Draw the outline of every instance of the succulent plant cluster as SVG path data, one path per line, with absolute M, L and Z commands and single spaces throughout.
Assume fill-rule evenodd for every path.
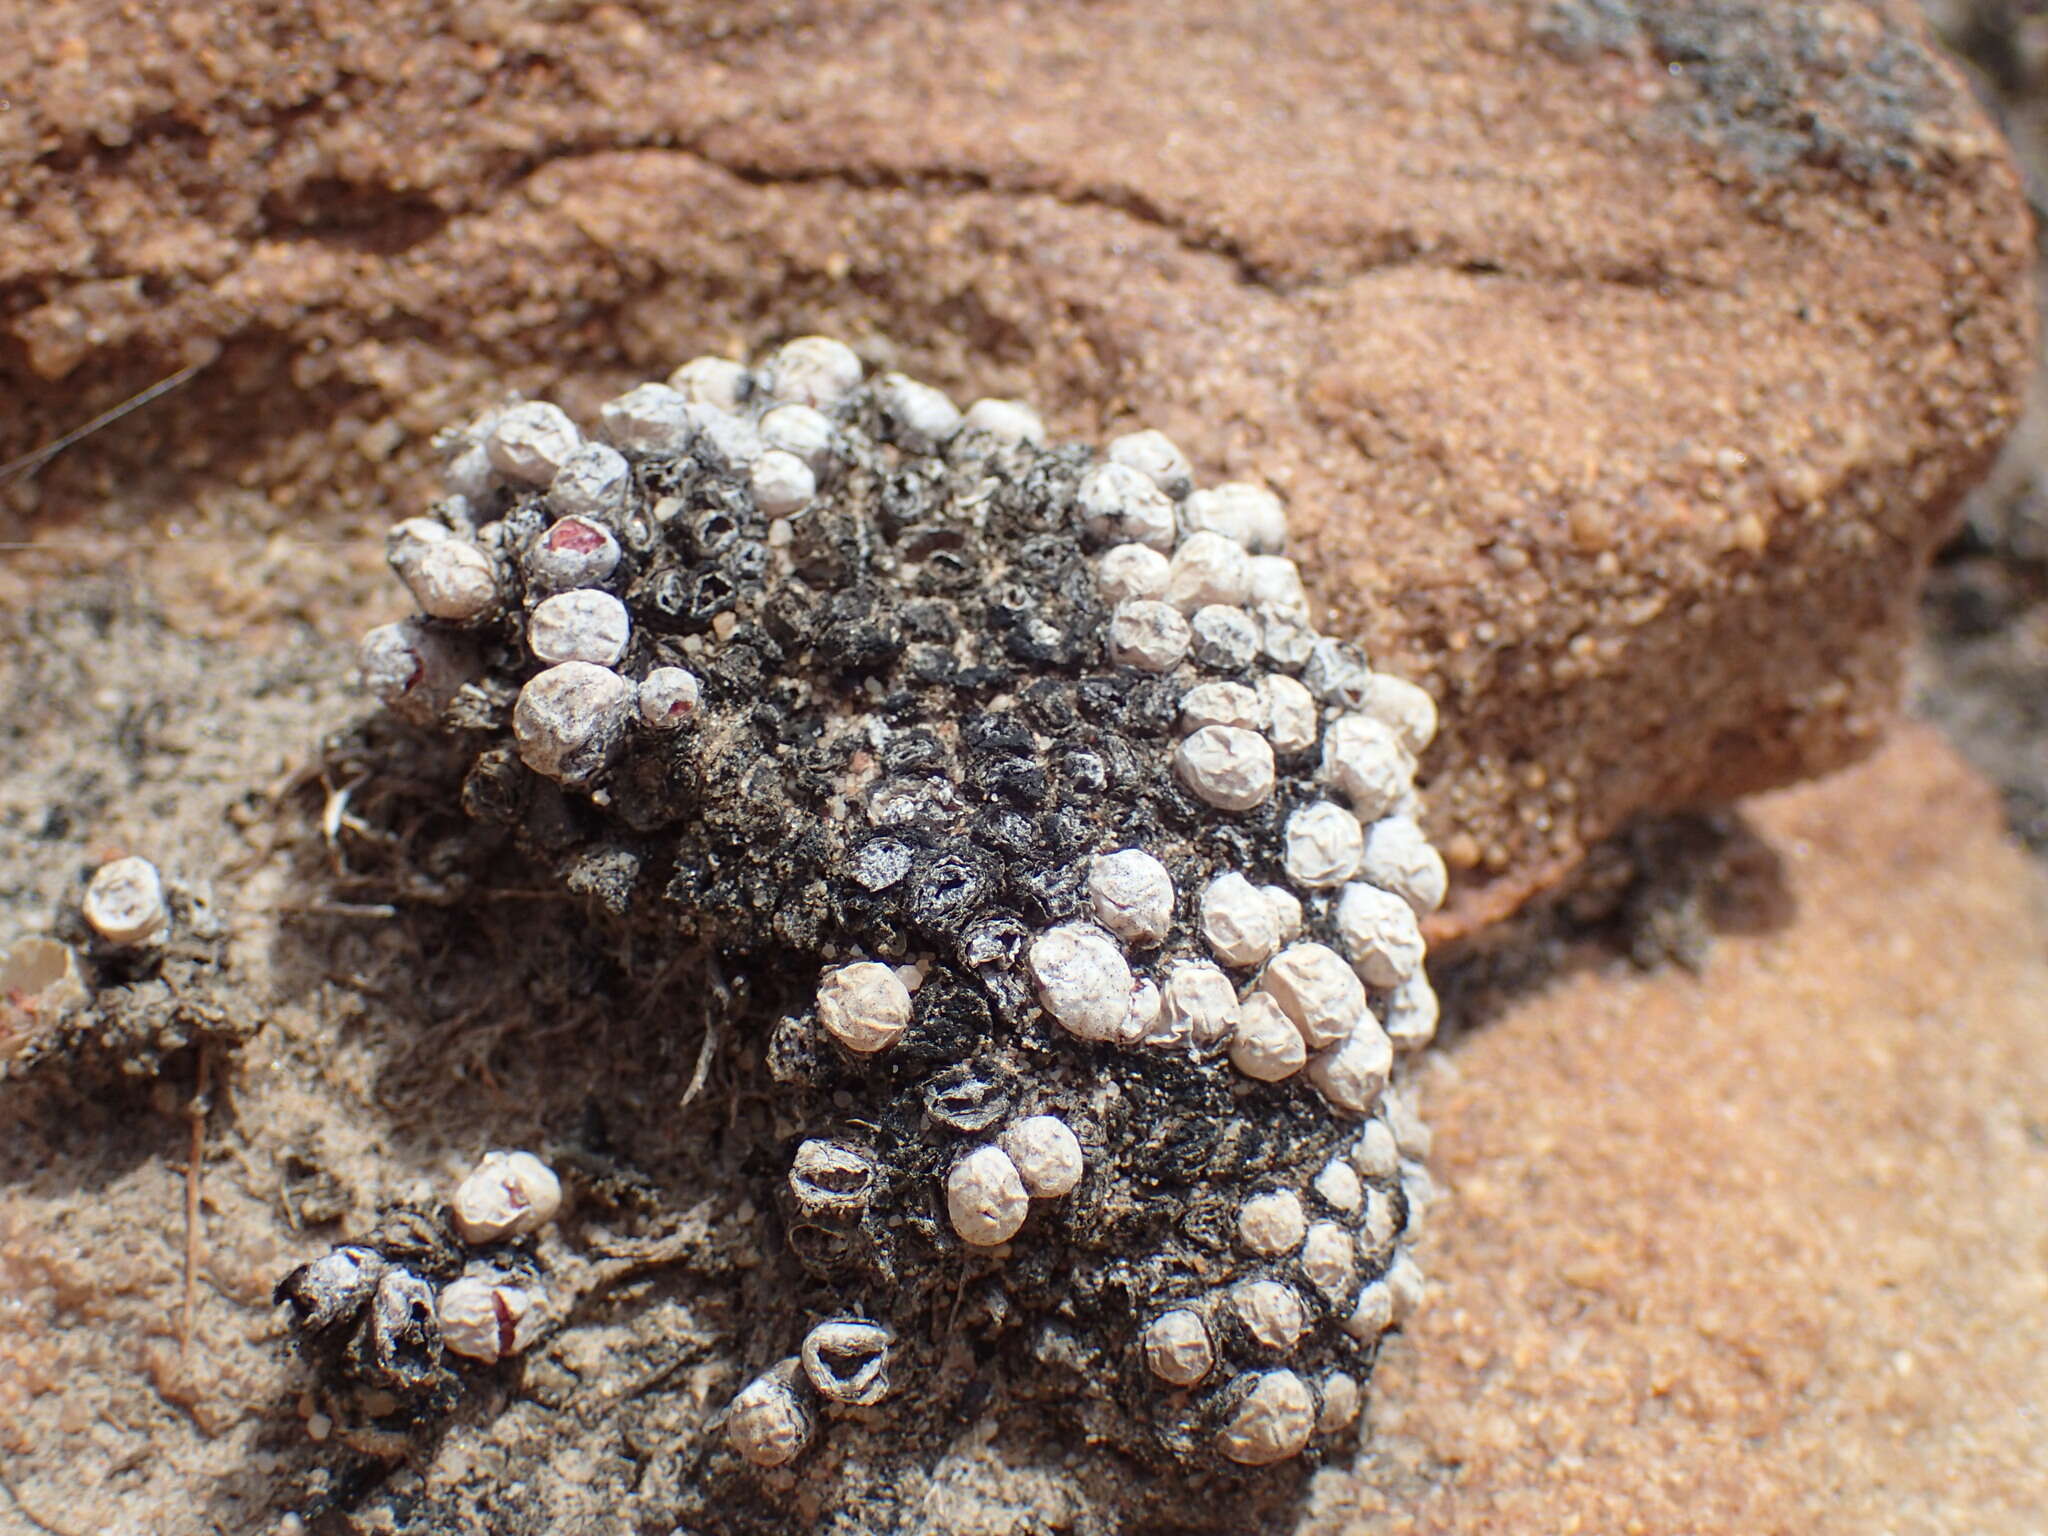
M 300 1349 L 322 1363 L 358 1440 L 373 1444 L 380 1433 L 400 1433 L 453 1404 L 459 1383 L 446 1364 L 450 1354 L 487 1365 L 524 1351 L 549 1321 L 549 1299 L 529 1237 L 552 1220 L 561 1204 L 561 1186 L 553 1171 L 530 1153 L 495 1151 L 485 1155 L 442 1209 L 388 1209 L 374 1230 L 293 1270 L 276 1286 L 275 1301 L 288 1306 Z
M 1380 1338 L 1420 1300 L 1423 1279 L 1406 1247 L 1427 1197 L 1426 1136 L 1403 1093 L 1404 1066 L 1437 1025 L 1419 920 L 1444 897 L 1445 869 L 1420 827 L 1412 774 L 1436 726 L 1430 697 L 1315 629 L 1278 497 L 1251 483 L 1198 487 L 1183 454 L 1155 430 L 1089 448 L 1051 445 L 1028 406 L 986 399 L 963 411 L 930 385 L 866 370 L 844 344 L 807 336 L 749 366 L 705 357 L 607 403 L 589 436 L 554 405 L 514 402 L 447 436 L 449 497 L 392 532 L 390 558 L 421 612 L 365 638 L 363 676 L 394 713 L 465 743 L 464 803 L 619 922 L 652 926 L 759 975 L 746 1018 L 787 1136 L 766 1150 L 775 1261 L 815 1309 L 801 1329 L 736 1341 L 760 1365 L 725 1417 L 730 1448 L 756 1467 L 791 1462 L 837 1413 L 914 1410 L 891 1392 L 940 1358 L 939 1316 L 1025 1394 L 1071 1402 L 1095 1436 L 1162 1463 L 1264 1465 L 1336 1442 L 1353 1426 Z

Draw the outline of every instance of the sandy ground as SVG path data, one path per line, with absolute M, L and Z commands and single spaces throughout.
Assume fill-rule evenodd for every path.
M 837 1437 L 824 1507 L 705 1461 L 707 1422 L 742 1368 L 758 1242 L 727 1120 L 743 1065 L 722 1063 L 702 1106 L 676 1114 L 702 1036 L 690 984 L 611 942 L 518 870 L 478 857 L 426 763 L 406 782 L 375 738 L 336 733 L 358 713 L 338 647 L 308 632 L 256 649 L 186 636 L 117 584 L 78 582 L 13 620 L 0 748 L 0 910 L 10 933 L 57 924 L 99 858 L 145 850 L 210 910 L 173 966 L 100 993 L 96 1039 L 0 1088 L 0 1532 L 234 1532 L 315 1530 L 620 1532 L 783 1528 L 801 1513 L 834 1530 L 1000 1531 L 1525 1529 L 2031 1531 L 2048 1351 L 2048 979 L 2038 878 L 2001 829 L 1993 795 L 1919 729 L 1850 774 L 1754 803 L 1697 907 L 1717 935 L 1687 968 L 1638 969 L 1610 946 L 1548 937 L 1524 966 L 1474 959 L 1457 1032 L 1427 1085 L 1445 1201 L 1423 1249 L 1439 1293 L 1377 1378 L 1360 1468 L 1273 1479 L 1250 1503 L 1210 1505 L 1098 1457 L 994 1390 L 978 1420 L 892 1469 L 884 1426 Z M 267 1292 L 282 1272 L 422 1183 L 445 1189 L 481 1147 L 536 1145 L 568 1171 L 573 1211 L 544 1249 L 572 1303 L 568 1325 L 522 1365 L 482 1373 L 446 1432 L 391 1466 L 353 1452 L 316 1416 Z M 187 1156 L 198 1123 L 204 1145 L 189 1336 L 185 1310 Z

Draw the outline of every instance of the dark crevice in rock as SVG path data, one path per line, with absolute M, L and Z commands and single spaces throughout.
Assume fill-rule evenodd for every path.
M 1477 937 L 1446 949 L 1433 960 L 1433 974 L 1444 1003 L 1444 1042 L 1451 1046 L 1574 970 L 1619 964 L 1650 972 L 1672 964 L 1698 976 L 1719 937 L 1771 933 L 1788 925 L 1795 915 L 1789 881 L 1779 854 L 1737 809 L 1643 816 L 1589 852 L 1572 881 Z
M 429 195 L 324 176 L 272 193 L 263 199 L 261 216 L 267 233 L 273 238 L 299 239 L 354 249 L 370 255 L 392 257 L 426 244 L 444 231 L 452 216 Z

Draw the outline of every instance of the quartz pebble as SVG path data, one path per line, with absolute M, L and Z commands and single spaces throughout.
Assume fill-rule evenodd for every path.
M 1303 806 L 1289 815 L 1285 830 L 1285 869 L 1292 882 L 1311 890 L 1328 889 L 1342 884 L 1356 873 L 1364 846 L 1364 833 L 1356 815 L 1328 801 Z
M 814 499 L 817 487 L 816 475 L 812 467 L 796 454 L 780 449 L 768 449 L 755 460 L 750 471 L 749 484 L 756 503 L 763 514 L 771 518 L 787 517 L 807 507 Z
M 726 1411 L 725 1429 L 729 1443 L 746 1461 L 763 1468 L 779 1467 L 794 1459 L 809 1445 L 815 1431 L 812 1417 L 795 1388 L 800 1364 L 793 1358 L 749 1383 L 734 1399 Z
M 1261 986 L 1302 1033 L 1305 1043 L 1312 1049 L 1321 1049 L 1344 1039 L 1367 1016 L 1365 989 L 1352 969 L 1337 953 L 1320 943 L 1304 942 L 1290 945 L 1269 964 L 1261 979 Z
M 1245 1202 L 1239 1209 L 1237 1227 L 1239 1241 L 1247 1250 L 1264 1257 L 1273 1258 L 1295 1251 L 1302 1243 L 1307 1231 L 1307 1221 L 1300 1199 L 1290 1191 L 1261 1194 Z
M 1285 887 L 1276 885 L 1262 885 L 1260 889 L 1274 915 L 1278 942 L 1283 945 L 1293 942 L 1303 932 L 1304 918 L 1301 900 Z
M 530 586 L 544 593 L 599 585 L 610 577 L 619 564 L 622 552 L 615 536 L 606 525 L 587 517 L 571 515 L 560 520 L 537 536 L 521 564 Z
M 1419 973 L 1425 946 L 1415 911 L 1400 895 L 1361 883 L 1346 884 L 1335 910 L 1335 924 L 1341 943 L 1361 978 L 1372 987 L 1390 988 Z
M 624 456 L 614 448 L 601 443 L 584 443 L 570 454 L 549 484 L 548 503 L 561 516 L 596 517 L 616 515 L 625 499 L 630 484 L 631 468 Z
M 1087 884 L 1093 915 L 1102 927 L 1128 943 L 1142 947 L 1159 943 L 1170 929 L 1175 899 L 1174 885 L 1163 863 L 1142 849 L 1128 849 L 1095 857 L 1090 861 Z
M 1245 1466 L 1264 1466 L 1296 1456 L 1307 1444 L 1315 1428 L 1316 1406 L 1307 1385 L 1292 1370 L 1268 1371 L 1248 1379 L 1248 1389 L 1219 1434 L 1218 1447 L 1227 1458 Z
M 1293 560 L 1281 556 L 1256 554 L 1247 562 L 1248 584 L 1247 603 L 1262 616 L 1285 621 L 1304 634 L 1304 639 L 1297 665 L 1305 662 L 1313 642 L 1306 636 L 1311 624 L 1311 605 L 1298 567 Z
M 1330 638 L 1315 640 L 1302 670 L 1302 680 L 1318 698 L 1327 703 L 1354 710 L 1361 708 L 1368 694 L 1372 676 L 1370 667 L 1362 653 L 1351 643 Z
M 1335 1221 L 1318 1221 L 1307 1228 L 1299 1250 L 1302 1274 L 1325 1300 L 1335 1305 L 1350 1298 L 1357 1271 L 1356 1251 L 1351 1233 Z
M 1225 973 L 1205 961 L 1180 961 L 1170 967 L 1162 994 L 1163 1029 L 1155 1036 L 1158 1043 L 1189 1043 L 1201 1051 L 1219 1047 L 1231 1040 L 1239 1021 L 1239 1006 L 1236 991 Z
M 1192 534 L 1173 550 L 1163 600 L 1188 615 L 1209 605 L 1241 606 L 1248 592 L 1250 575 L 1244 548 L 1219 534 L 1204 532 Z
M 484 447 L 494 470 L 517 483 L 539 487 L 548 486 L 584 440 L 570 417 L 557 406 L 544 402 L 524 402 L 507 407 L 498 415 Z
M 1043 422 L 1036 411 L 1021 401 L 983 397 L 970 405 L 961 423 L 962 431 L 982 433 L 1003 442 L 1036 445 L 1044 443 L 1046 434 Z
M 789 453 L 821 476 L 834 462 L 835 430 L 830 419 L 814 407 L 798 404 L 786 404 L 774 408 L 761 415 L 758 426 L 765 451 Z
M 389 562 L 425 614 L 435 618 L 459 622 L 480 618 L 496 606 L 499 596 L 495 568 L 488 553 L 440 524 L 424 517 L 403 521 L 392 531 L 387 544 Z
M 1266 801 L 1275 785 L 1275 766 L 1271 747 L 1260 733 L 1232 727 L 1206 726 L 1184 738 L 1176 752 L 1175 767 L 1183 783 L 1202 801 L 1225 811 L 1246 811 Z
M 520 692 L 514 711 L 514 734 L 521 760 L 536 772 L 566 784 L 582 784 L 602 772 L 622 743 L 625 725 L 634 708 L 636 691 L 629 681 L 601 666 L 581 660 L 554 665 L 528 681 Z
M 1175 520 L 1172 504 L 1153 482 L 1137 469 L 1111 462 L 1094 466 L 1084 473 L 1075 494 L 1083 528 L 1097 538 L 1164 551 L 1173 549 Z
M 1106 456 L 1112 463 L 1134 469 L 1143 474 L 1160 490 L 1176 498 L 1188 495 L 1192 474 L 1188 460 L 1178 447 L 1162 433 L 1154 429 L 1146 429 L 1113 438 L 1107 446 Z
M 1192 655 L 1198 664 L 1216 671 L 1235 672 L 1248 668 L 1258 656 L 1260 633 L 1253 619 L 1240 608 L 1219 604 L 1210 604 L 1197 609 L 1190 620 Z
M 1158 986 L 1148 977 L 1134 981 L 1124 1022 L 1116 1037 L 1117 1042 L 1128 1045 L 1157 1040 L 1163 1032 L 1163 1000 Z
M 662 384 L 645 383 L 600 406 L 600 427 L 615 449 L 637 456 L 681 453 L 687 449 L 695 433 L 697 417 L 691 410 L 691 399 L 681 391 Z
M 1164 602 L 1143 599 L 1119 603 L 1113 613 L 1107 632 L 1108 651 L 1113 662 L 1151 672 L 1166 672 L 1179 665 L 1189 648 L 1193 634 L 1185 616 Z
M 1356 1228 L 1356 1244 L 1362 1261 L 1375 1268 L 1381 1267 L 1390 1255 L 1395 1241 L 1400 1236 L 1402 1225 L 1401 1213 L 1390 1190 L 1375 1185 L 1366 1191 L 1364 1213 Z
M 1126 961 L 1109 934 L 1088 923 L 1068 923 L 1041 934 L 1030 946 L 1029 960 L 1042 1006 L 1062 1028 L 1084 1040 L 1105 1041 L 1117 1038 L 1128 1013 L 1133 981 Z
M 1359 817 L 1369 820 L 1383 816 L 1409 788 L 1413 770 L 1412 760 L 1393 732 L 1382 723 L 1359 714 L 1344 714 L 1331 723 L 1323 735 L 1322 774 L 1325 781 L 1346 795 Z
M 1419 915 L 1425 915 L 1441 905 L 1447 892 L 1448 877 L 1444 862 L 1413 817 L 1395 815 L 1379 819 L 1367 830 L 1359 873 L 1364 881 L 1402 896 Z
M 1382 1119 L 1372 1119 L 1362 1127 L 1349 1155 L 1349 1161 L 1363 1179 L 1382 1179 L 1392 1176 L 1399 1168 L 1400 1150 L 1390 1127 Z
M 1264 487 L 1242 482 L 1230 482 L 1190 493 L 1182 510 L 1182 526 L 1189 532 L 1214 532 L 1232 540 L 1254 553 L 1273 557 L 1284 545 L 1287 531 L 1285 513 L 1278 497 Z
M 596 589 L 578 589 L 549 596 L 536 605 L 528 619 L 528 645 L 537 659 L 547 663 L 584 662 L 610 668 L 622 658 L 630 639 L 630 617 L 624 604 L 613 595 Z
M 1053 1115 L 1034 1115 L 1013 1123 L 997 1138 L 1002 1151 L 1011 1159 L 1028 1194 L 1034 1198 L 1055 1198 L 1070 1193 L 1079 1183 L 1085 1170 L 1084 1154 L 1078 1138 L 1066 1122 Z
M 651 729 L 665 731 L 679 729 L 695 716 L 701 701 L 701 686 L 696 676 L 686 669 L 677 667 L 658 667 L 649 671 L 638 687 L 636 698 L 639 717 L 642 723 Z
M 1143 1333 L 1142 1346 L 1148 1368 L 1155 1376 L 1171 1385 L 1183 1387 L 1194 1385 L 1208 1375 L 1214 1364 L 1214 1348 L 1207 1327 L 1199 1313 L 1184 1307 L 1165 1311 L 1149 1323 Z
M 733 473 L 750 471 L 765 451 L 757 425 L 750 418 L 707 407 L 695 407 L 692 416 L 696 429 L 695 444 L 699 455 Z
M 487 1153 L 458 1187 L 452 1201 L 452 1215 L 459 1234 L 468 1244 L 481 1245 L 534 1232 L 554 1218 L 561 1204 L 561 1187 L 554 1173 L 536 1157 L 525 1151 L 495 1151 Z
M 364 686 L 395 714 L 420 726 L 434 723 L 472 674 L 475 658 L 466 644 L 454 636 L 414 618 L 373 629 L 365 634 L 358 648 L 359 676 Z
M 1200 919 L 1203 935 L 1219 961 L 1228 966 L 1247 967 L 1263 964 L 1280 946 L 1279 915 L 1263 892 L 1240 873 L 1233 871 L 1217 877 L 1205 889 L 1201 900 Z
M 1439 1022 L 1440 1008 L 1438 997 L 1421 968 L 1418 954 L 1415 967 L 1394 986 L 1389 998 L 1385 1027 L 1396 1048 L 1403 1051 L 1417 1050 L 1427 1045 L 1434 1039 Z
M 1350 1427 L 1358 1419 L 1362 1400 L 1361 1389 L 1356 1378 L 1346 1372 L 1336 1371 L 1324 1376 L 1320 1389 L 1320 1406 L 1315 1424 L 1316 1434 L 1334 1435 Z
M 1358 1022 L 1346 1038 L 1312 1058 L 1308 1067 L 1308 1078 L 1335 1108 L 1356 1114 L 1369 1112 L 1389 1081 L 1393 1064 L 1393 1050 L 1390 1040 L 1376 1021 L 1366 1018 Z
M 1427 691 L 1412 682 L 1381 672 L 1373 673 L 1362 707 L 1362 713 L 1388 727 L 1410 754 L 1419 755 L 1429 746 L 1437 731 L 1438 713 L 1435 701 Z
M 690 403 L 708 406 L 728 413 L 737 412 L 746 400 L 751 387 L 751 377 L 744 365 L 729 359 L 713 356 L 700 356 L 680 365 L 669 378 L 668 386 Z
M 912 1002 L 909 990 L 891 967 L 867 960 L 827 970 L 819 985 L 816 1002 L 819 1021 L 824 1030 L 848 1050 L 863 1054 L 878 1052 L 893 1044 L 910 1022 Z
M 1400 1182 L 1407 1205 L 1407 1218 L 1401 1234 L 1411 1240 L 1419 1235 L 1429 1207 L 1434 1204 L 1436 1196 L 1434 1182 L 1426 1168 L 1420 1163 L 1404 1162 Z
M 774 399 L 825 409 L 837 404 L 859 385 L 864 370 L 854 350 L 836 339 L 820 336 L 803 336 L 789 342 L 770 355 L 761 371 L 767 391 Z
M 1169 561 L 1158 550 L 1139 543 L 1120 543 L 1106 550 L 1095 564 L 1097 585 L 1105 600 L 1113 605 L 1140 600 L 1155 599 L 1164 591 Z
M 1395 1308 L 1391 1291 L 1385 1281 L 1375 1281 L 1363 1287 L 1342 1325 L 1346 1333 L 1363 1342 L 1375 1341 L 1393 1325 Z
M 1028 1210 L 1029 1194 L 1016 1164 L 1000 1147 L 984 1146 L 957 1160 L 946 1178 L 946 1195 L 949 1218 L 956 1233 L 970 1245 L 988 1247 L 1006 1242 L 1022 1228 Z
M 415 558 L 402 563 L 401 573 L 423 613 L 431 617 L 458 622 L 480 619 L 496 607 L 499 596 L 495 571 L 491 558 L 475 545 L 452 539 L 422 548 Z
M 1272 1280 L 1248 1280 L 1233 1286 L 1229 1295 L 1230 1308 L 1246 1334 L 1258 1347 L 1280 1354 L 1291 1352 L 1297 1345 L 1307 1327 L 1307 1317 L 1301 1298 L 1288 1286 Z
M 1426 1158 L 1431 1150 L 1432 1133 L 1419 1115 L 1409 1092 L 1397 1092 L 1388 1095 L 1385 1110 L 1386 1122 L 1403 1157 L 1418 1160 Z
M 101 938 L 114 945 L 139 945 L 163 931 L 169 923 L 169 912 L 159 871 L 148 859 L 130 855 L 101 865 L 90 879 L 80 907 L 83 917 Z
M 1211 681 L 1199 684 L 1181 696 L 1180 719 L 1182 731 L 1192 731 L 1210 725 L 1227 726 L 1256 731 L 1264 727 L 1266 712 L 1260 693 L 1240 683 Z
M 1277 752 L 1294 753 L 1305 751 L 1314 746 L 1318 738 L 1318 716 L 1314 698 L 1299 681 L 1284 674 L 1268 674 L 1258 679 L 1257 690 L 1264 705 L 1265 727 L 1272 746 Z
M 442 483 L 447 490 L 473 504 L 482 504 L 498 485 L 498 475 L 491 463 L 486 444 L 500 412 L 487 411 L 466 429 L 438 434 L 433 445 L 447 456 L 442 471 Z
M 1314 642 L 1314 633 L 1302 621 L 1279 614 L 1261 612 L 1261 654 L 1268 663 L 1287 672 L 1299 671 L 1309 658 Z
M 1426 1296 L 1426 1279 L 1419 1266 L 1409 1254 L 1402 1252 L 1396 1254 L 1384 1278 L 1392 1303 L 1392 1321 L 1397 1324 L 1404 1322 L 1419 1308 Z
M 1260 992 L 1241 1001 L 1240 1016 L 1229 1051 L 1232 1065 L 1246 1076 L 1261 1082 L 1280 1082 L 1302 1070 L 1307 1060 L 1307 1049 L 1299 1031 L 1268 994 Z
M 931 453 L 945 444 L 961 428 L 961 411 L 943 391 L 899 373 L 884 373 L 875 383 L 875 393 L 895 441 L 912 452 Z
M 487 1364 L 524 1351 L 532 1344 L 545 1314 L 546 1292 L 491 1268 L 474 1266 L 441 1290 L 435 1303 L 442 1340 L 450 1352 Z
M 1312 1186 L 1316 1194 L 1331 1207 L 1346 1213 L 1355 1212 L 1361 1205 L 1363 1198 L 1363 1187 L 1356 1171 L 1349 1163 L 1340 1159 L 1333 1159 L 1318 1172 Z

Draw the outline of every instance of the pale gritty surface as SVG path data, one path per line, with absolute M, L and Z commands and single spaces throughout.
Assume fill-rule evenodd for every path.
M 2048 1345 L 2047 967 L 2037 878 L 1998 828 L 1992 796 L 1925 732 L 1907 732 L 1869 765 L 1750 808 L 1789 888 L 1790 921 L 1717 940 L 1702 975 L 1637 973 L 1602 956 L 1455 1040 L 1426 1100 L 1442 1188 L 1421 1255 L 1433 1293 L 1374 1375 L 1359 1469 L 1318 1473 L 1304 1509 L 1233 1527 L 1334 1536 L 1392 1531 L 2032 1532 Z M 193 1353 L 179 1355 L 186 1077 L 76 1102 L 13 1082 L 0 1089 L 0 1474 L 15 1497 L 63 1530 L 159 1536 L 258 1530 L 315 1459 L 269 1286 L 416 1179 L 452 1189 L 484 1146 L 524 1146 L 591 1096 L 651 1150 L 690 1077 L 693 1037 L 654 1058 L 618 1018 L 502 991 L 501 958 L 435 939 L 432 924 L 308 919 L 309 887 L 264 846 L 318 811 L 319 793 L 253 819 L 229 815 L 250 783 L 281 784 L 321 729 L 346 712 L 332 649 L 237 655 L 147 628 L 115 602 L 110 643 L 153 658 L 151 678 L 91 683 L 94 627 L 37 615 L 42 650 L 1 652 L 28 736 L 0 746 L 0 814 L 71 802 L 57 786 L 120 782 L 130 790 L 41 839 L 0 839 L 9 924 L 28 925 L 82 888 L 95 850 L 148 849 L 175 882 L 208 875 L 232 887 L 230 966 L 212 997 L 263 1023 L 209 1132 Z M 689 1441 L 752 1368 L 719 1357 L 716 1283 L 686 1275 L 529 1352 L 516 1388 L 478 1393 L 435 1456 L 395 1478 L 413 1496 L 495 1488 L 511 1529 L 622 1536 L 622 1474 L 658 1505 L 689 1470 L 660 1448 Z M 1035 1521 L 1093 1536 L 1127 1527 L 1118 1500 L 1145 1497 L 1150 1521 L 1189 1517 L 1156 1479 L 1137 1489 L 1076 1470 L 1013 1409 L 964 1426 L 900 1492 L 940 1532 L 1024 1533 Z M 285 1168 L 298 1151 L 344 1181 L 337 1225 L 293 1232 Z M 744 1255 L 756 1230 L 681 1213 L 681 1230 L 706 1257 Z M 680 1146 L 653 1163 L 663 1190 L 699 1189 L 714 1172 Z M 166 695 L 138 754 L 108 688 L 132 703 Z M 705 1361 L 636 1398 L 633 1386 L 680 1352 Z M 570 1412 L 586 1391 L 621 1395 L 593 1419 Z M 0 1491 L 0 1533 L 36 1529 Z M 649 1460 L 621 1464 L 624 1427 Z M 557 1050 L 565 1026 L 594 1049 Z
M 1433 1169 L 1448 1191 L 1423 1252 L 1433 1296 L 1373 1381 L 1370 1449 L 1356 1476 L 1325 1475 L 1308 1531 L 1946 1532 L 2038 1532 L 2048 1426 L 2048 944 L 2039 879 L 1998 829 L 1995 799 L 1928 731 L 1907 730 L 1873 761 L 1830 780 L 1751 803 L 1749 817 L 1781 859 L 1796 915 L 1774 933 L 1720 939 L 1702 975 L 1583 970 L 1461 1042 L 1427 1105 L 1436 1134 Z

